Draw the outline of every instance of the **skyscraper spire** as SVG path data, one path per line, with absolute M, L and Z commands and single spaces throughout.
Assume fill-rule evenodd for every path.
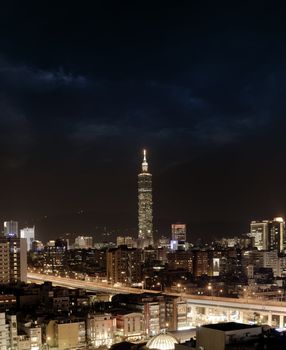
M 146 149 L 143 149 L 143 155 L 142 170 L 144 172 L 148 172 L 148 164 L 146 158 Z

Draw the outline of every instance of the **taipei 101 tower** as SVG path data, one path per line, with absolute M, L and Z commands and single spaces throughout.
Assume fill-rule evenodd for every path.
M 153 244 L 153 217 L 152 208 L 153 204 L 152 199 L 152 175 L 148 171 L 148 165 L 146 157 L 146 151 L 144 148 L 143 153 L 142 171 L 138 175 L 138 230 L 138 237 L 142 247 L 146 247 Z

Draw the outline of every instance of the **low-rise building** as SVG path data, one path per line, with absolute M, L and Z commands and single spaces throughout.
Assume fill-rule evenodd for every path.
M 138 312 L 125 313 L 121 312 L 123 313 L 118 313 L 116 316 L 116 321 L 117 333 L 119 337 L 123 340 L 132 342 L 133 341 L 137 341 L 143 339 L 145 331 L 144 330 L 144 318 L 143 314 Z
M 73 321 L 70 319 L 66 320 L 52 320 L 47 324 L 46 331 L 46 342 L 49 347 L 56 347 L 60 350 L 63 350 L 69 348 L 82 348 L 86 346 L 86 333 L 85 322 L 81 321 Z
M 210 350 L 225 350 L 227 346 L 229 346 L 232 344 L 247 343 L 251 340 L 259 339 L 262 333 L 262 327 L 254 325 L 254 326 L 249 325 L 245 324 L 232 322 L 226 323 L 221 323 L 205 325 L 197 328 L 196 337 L 197 345 L 196 343 L 197 349 Z
M 114 335 L 116 328 L 116 319 L 111 316 L 111 314 L 89 314 L 87 320 L 87 334 L 88 344 L 89 344 L 96 348 L 101 346 L 105 346 L 110 347 L 113 343 Z

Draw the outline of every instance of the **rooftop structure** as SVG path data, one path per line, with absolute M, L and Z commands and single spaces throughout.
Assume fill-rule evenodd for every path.
M 172 335 L 169 333 L 160 333 L 152 338 L 147 342 L 146 347 L 147 349 L 164 350 L 171 350 L 175 349 L 175 344 L 177 344 L 179 343 L 177 339 Z

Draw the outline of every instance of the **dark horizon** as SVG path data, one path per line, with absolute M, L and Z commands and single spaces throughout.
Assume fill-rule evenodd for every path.
M 140 168 L 142 147 L 148 148 L 154 191 L 154 224 L 160 233 L 166 233 L 168 225 L 178 220 L 188 223 L 191 236 L 198 237 L 205 234 L 207 240 L 217 236 L 245 233 L 249 230 L 249 221 L 256 219 L 271 219 L 286 214 L 286 166 L 284 161 L 286 146 L 285 130 L 286 40 L 285 8 L 255 0 L 249 4 L 207 1 L 201 4 L 196 1 L 168 2 L 113 1 L 84 4 L 62 1 L 58 4 L 17 1 L 3 5 L 0 16 L 1 29 L 0 34 L 0 180 L 1 188 L 0 221 L 15 219 L 23 223 L 36 224 L 41 239 L 46 240 L 72 228 L 85 232 L 100 224 L 112 227 L 137 229 L 137 174 Z M 97 214 L 87 222 L 64 218 L 80 211 Z

